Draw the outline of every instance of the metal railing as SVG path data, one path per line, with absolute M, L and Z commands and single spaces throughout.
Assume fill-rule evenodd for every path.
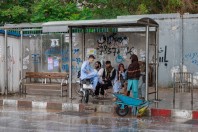
M 175 101 L 176 93 L 191 93 L 191 106 L 193 106 L 193 73 L 185 72 L 176 72 L 178 73 L 174 73 L 174 82 L 173 89 L 174 87 L 173 100 L 173 104 L 175 104 Z

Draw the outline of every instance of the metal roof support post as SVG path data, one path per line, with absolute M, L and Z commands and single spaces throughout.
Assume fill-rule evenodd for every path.
M 183 72 L 184 58 L 184 18 L 182 17 L 184 17 L 181 13 L 181 61 L 180 68 L 180 72 Z
M 148 81 L 149 77 L 148 77 L 149 63 L 149 27 L 147 24 L 146 29 L 146 93 L 145 100 L 148 100 Z
M 159 50 L 159 27 L 156 27 L 156 34 L 155 32 L 156 36 L 156 41 L 155 39 L 156 43 L 156 47 L 155 50 L 156 48 L 155 55 L 156 53 L 155 57 L 156 56 L 155 60 L 156 58 L 155 62 L 156 60 L 156 65 L 155 68 L 156 66 L 155 73 L 156 71 L 155 76 L 156 74 L 155 80 L 156 78 L 155 83 L 155 93 L 156 91 L 155 96 L 155 100 L 158 100 L 158 74 L 159 60 L 158 52 Z
M 43 56 L 42 58 L 43 52 L 43 34 L 41 34 L 41 39 L 40 37 L 41 41 L 40 39 L 41 45 L 41 72 L 45 71 L 43 69 Z
M 69 98 L 72 99 L 72 27 L 69 27 L 69 55 L 70 53 L 69 58 Z
M 23 77 L 23 30 L 21 30 L 20 33 L 21 36 L 20 41 L 20 57 L 21 67 L 20 71 L 21 69 L 20 74 L 21 72 L 20 76 L 20 79 L 24 78 Z
M 5 90 L 4 92 L 7 96 L 8 92 L 8 56 L 7 52 L 8 54 L 7 47 L 8 47 L 7 40 L 7 30 L 5 30 L 5 38 L 4 39 L 5 47 L 4 52 L 5 50 L 4 54 L 5 52 L 4 56 L 5 54 Z
M 83 31 L 82 35 L 83 39 L 82 50 L 82 58 L 84 62 L 85 60 L 85 28 L 83 26 Z

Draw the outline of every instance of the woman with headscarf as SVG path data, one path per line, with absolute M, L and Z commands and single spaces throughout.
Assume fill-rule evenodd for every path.
M 127 89 L 128 93 L 130 91 L 132 91 L 133 95 L 134 98 L 138 98 L 138 83 L 140 75 L 140 67 L 138 62 L 138 58 L 137 55 L 133 54 L 130 59 L 131 59 L 131 63 L 128 68 L 127 74 L 128 82 Z
M 124 85 L 126 78 L 126 69 L 125 69 L 123 64 L 121 62 L 118 66 L 116 77 L 113 87 L 114 93 L 115 93 L 119 92 L 122 87 L 124 87 Z

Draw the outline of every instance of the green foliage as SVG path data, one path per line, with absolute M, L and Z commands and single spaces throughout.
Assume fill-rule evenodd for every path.
M 9 8 L 6 10 L 1 11 L 1 17 L 4 21 L 5 22 L 18 23 L 22 21 L 20 20 L 27 21 L 28 21 L 28 18 L 25 16 L 27 16 L 27 12 L 26 8 L 22 7 L 17 5 L 18 6 L 14 6 L 11 8 Z M 9 18 L 8 20 L 10 21 L 7 21 L 7 19 L 8 17 Z
M 147 14 L 171 13 L 177 13 L 175 12 L 184 13 L 186 12 L 191 13 L 198 13 L 198 4 L 197 0 L 0 0 L 0 24 L 9 23 L 35 22 L 59 21 L 60 20 L 70 20 L 93 19 L 105 19 L 116 18 L 117 16 L 124 15 Z
M 88 19 L 92 18 L 92 14 L 90 10 L 88 8 L 78 9 L 76 3 L 69 2 L 69 3 L 62 4 L 60 1 L 54 0 L 41 0 L 41 1 L 34 5 L 32 10 L 33 12 L 31 19 L 32 22 L 41 22 L 52 21 L 69 20 L 73 20 Z
M 39 22 L 55 21 L 66 20 L 72 20 L 89 19 L 93 19 L 93 15 L 90 9 L 86 7 L 80 8 L 78 8 L 76 3 L 68 0 L 30 0 L 15 0 L 17 1 L 10 0 L 6 0 L 4 1 L 0 1 L 0 6 L 1 10 L 0 11 L 0 15 L 1 19 L 0 20 L 0 24 L 6 23 L 10 23 Z
M 32 22 L 36 22 L 51 21 L 59 20 L 59 18 L 63 18 L 63 8 L 62 8 L 63 6 L 56 0 L 41 0 L 41 1 L 37 3 L 34 6 L 33 4 L 32 10 L 33 14 L 32 12 L 31 20 Z
M 140 14 L 145 14 L 149 13 L 148 9 L 146 5 L 142 3 L 142 5 L 141 3 L 138 7 L 137 13 Z
M 120 15 L 126 15 L 145 14 L 151 14 L 170 13 L 183 13 L 187 12 L 192 13 L 198 13 L 198 4 L 197 0 L 87 0 L 84 2 L 85 0 L 81 0 L 81 4 L 82 2 L 84 6 L 88 7 L 93 10 L 94 16 L 96 18 L 115 18 Z

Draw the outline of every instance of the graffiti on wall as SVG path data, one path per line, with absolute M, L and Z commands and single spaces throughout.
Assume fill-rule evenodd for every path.
M 129 41 L 128 37 L 124 36 L 118 36 L 117 33 L 114 33 L 108 36 L 104 35 L 103 35 L 99 37 L 98 38 L 97 42 L 99 46 L 101 46 L 105 44 L 111 47 L 114 47 L 127 46 Z
M 84 61 L 80 58 L 74 58 L 73 57 L 72 62 L 76 62 L 77 66 L 78 65 Z
M 97 50 L 98 57 L 101 62 L 103 62 L 105 59 L 104 55 L 111 55 L 113 57 L 114 55 L 114 59 L 116 63 L 125 63 L 123 62 L 128 61 L 130 55 L 134 54 L 138 55 L 138 50 L 135 48 L 128 45 L 129 41 L 129 38 L 126 36 L 122 36 L 115 33 L 114 33 L 108 36 L 103 35 L 98 37 L 97 42 L 98 46 L 96 50 Z M 145 58 L 144 57 L 143 54 L 146 54 L 141 51 L 140 50 L 141 55 L 140 53 L 141 58 Z M 144 59 L 140 59 L 142 60 Z
M 120 50 L 124 50 L 125 54 L 128 55 L 136 54 L 137 52 L 137 50 L 133 47 L 131 47 L 131 48 L 127 46 L 128 47 L 122 48 L 114 48 L 116 47 L 113 48 L 109 47 L 105 45 L 103 46 L 99 46 L 97 49 L 97 50 L 99 53 L 99 55 L 105 54 L 109 54 L 107 55 L 112 54 L 115 56 L 119 54 L 120 54 Z
M 60 47 L 52 47 L 48 48 L 47 50 L 45 50 L 44 54 L 45 52 L 45 57 L 48 58 L 50 56 L 57 56 L 55 57 L 59 56 L 61 58 L 62 62 L 62 70 L 68 72 L 69 70 L 69 49 L 63 49 Z M 82 63 L 82 59 L 79 57 L 80 49 L 78 48 L 74 48 L 72 51 L 73 55 L 77 57 L 73 57 L 72 60 L 72 62 L 76 63 L 75 64 L 72 69 L 74 69 L 71 71 L 77 71 L 79 68 L 80 63 Z M 51 67 L 50 69 L 52 69 Z
M 11 72 L 11 65 L 14 65 L 15 64 L 15 60 L 14 56 L 8 55 L 8 70 L 7 68 L 8 72 Z
M 76 72 L 76 74 L 79 70 L 80 72 L 81 66 L 79 65 L 72 65 L 72 72 Z M 69 64 L 66 64 L 62 65 L 62 70 L 68 72 L 69 72 Z
M 40 54 L 31 54 L 32 60 L 32 61 L 34 64 L 39 63 L 40 63 Z
M 197 66 L 198 66 L 198 52 L 190 52 L 184 55 L 184 59 L 188 60 L 189 61 L 193 64 Z
M 1 63 L 2 62 L 5 62 L 5 55 L 2 55 L 0 58 Z
M 59 45 L 59 39 L 50 39 L 51 41 L 51 47 L 58 47 Z
M 81 49 L 76 48 L 74 49 L 73 50 L 73 54 L 78 54 L 80 50 Z
M 98 46 L 96 50 L 97 50 L 98 58 L 102 58 L 98 60 L 103 60 L 104 60 L 104 56 L 107 55 L 113 55 L 116 63 L 122 63 L 126 61 L 132 54 L 138 54 L 138 50 L 133 47 L 129 46 L 129 38 L 126 36 L 120 35 L 116 33 L 114 33 L 108 36 L 104 35 L 98 37 L 97 42 Z M 141 55 L 140 55 L 141 57 L 143 56 Z M 142 53 L 141 50 L 140 52 Z M 141 60 L 143 60 L 142 58 Z M 102 62 L 104 61 L 100 61 Z
M 116 63 L 123 63 L 124 61 L 124 57 L 122 55 L 118 54 L 115 59 Z
M 77 76 L 76 73 L 77 75 L 78 71 L 80 71 L 82 62 L 83 62 L 82 58 L 79 56 L 81 56 L 80 53 L 80 49 L 79 48 L 75 48 L 73 49 L 72 64 L 71 68 L 72 74 L 72 75 L 74 78 L 74 80 Z
M 167 46 L 163 47 L 165 48 L 160 47 L 158 54 L 159 52 L 159 63 L 164 63 L 165 67 L 166 66 L 168 65 L 167 54 Z

